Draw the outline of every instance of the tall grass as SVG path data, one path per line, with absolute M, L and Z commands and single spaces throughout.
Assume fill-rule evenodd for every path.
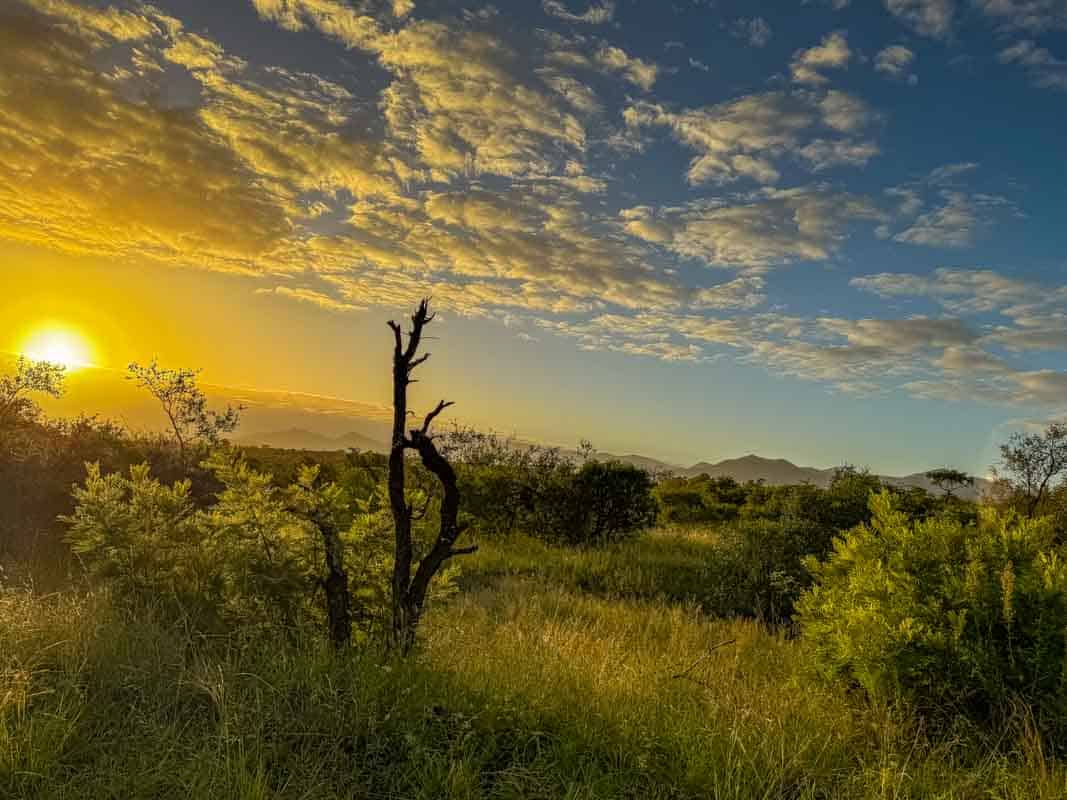
M 315 638 L 297 641 L 249 629 L 210 639 L 158 621 L 149 604 L 134 614 L 113 608 L 105 594 L 35 596 L 25 592 L 0 592 L 0 798 L 63 798 L 525 798 L 808 798 L 1055 798 L 1067 796 L 1065 767 L 1046 753 L 1024 715 L 999 741 L 929 741 L 915 724 L 887 709 L 869 707 L 842 687 L 825 687 L 808 678 L 803 645 L 750 621 L 715 621 L 704 616 L 683 588 L 702 568 L 703 540 L 658 535 L 604 553 L 563 551 L 517 540 L 488 546 L 468 565 L 467 590 L 430 611 L 417 655 L 401 663 L 371 651 L 336 655 Z

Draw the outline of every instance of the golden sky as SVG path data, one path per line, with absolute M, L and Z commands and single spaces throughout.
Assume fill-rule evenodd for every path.
M 71 383 L 121 386 L 121 371 L 131 360 L 197 367 L 223 397 L 256 391 L 289 416 L 253 412 L 249 424 L 340 425 L 330 410 L 359 415 L 388 401 L 389 318 L 403 316 L 427 293 L 442 313 L 416 402 L 454 399 L 462 421 L 570 446 L 585 436 L 603 448 L 695 462 L 755 451 L 820 465 L 855 461 L 898 473 L 949 463 L 980 471 L 1006 429 L 1060 413 L 1067 381 L 1067 284 L 1064 280 L 1062 97 L 1067 14 L 1052 0 L 885 0 L 873 3 L 722 0 L 716 3 L 464 2 L 457 0 L 159 0 L 7 0 L 0 9 L 0 352 L 49 354 L 95 365 Z M 101 412 L 132 413 L 115 390 L 84 391 Z M 293 417 L 289 396 L 335 399 L 300 405 L 307 418 Z

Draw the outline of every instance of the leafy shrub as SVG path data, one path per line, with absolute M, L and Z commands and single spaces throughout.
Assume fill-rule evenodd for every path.
M 233 623 L 281 624 L 290 630 L 305 622 L 321 626 L 323 611 L 319 598 L 325 573 L 323 543 L 307 512 L 330 515 L 341 534 L 356 627 L 365 636 L 380 634 L 389 614 L 389 577 L 392 564 L 392 522 L 383 485 L 370 484 L 366 496 L 356 497 L 345 485 L 320 480 L 318 466 L 302 466 L 294 484 L 278 487 L 270 474 L 255 470 L 237 453 L 220 450 L 205 465 L 222 487 L 214 502 L 202 508 L 193 501 L 188 480 L 166 485 L 153 476 L 146 465 L 135 466 L 127 473 L 104 474 L 98 465 L 90 465 L 85 484 L 74 489 L 75 509 L 67 518 L 68 542 L 93 581 L 110 585 L 119 600 L 134 604 L 146 602 L 184 618 L 196 628 L 219 629 Z M 409 494 L 409 503 L 425 511 L 413 525 L 418 557 L 428 547 L 434 497 L 415 488 Z M 432 588 L 436 595 L 450 590 L 455 570 L 443 572 Z M 348 486 L 358 482 L 348 474 Z
M 1016 701 L 1025 702 L 1048 729 L 1058 725 L 1063 713 L 1067 618 L 1067 570 L 1048 521 L 1024 519 L 1013 513 L 982 509 L 976 526 L 967 526 L 949 514 L 911 523 L 886 491 L 871 499 L 873 520 L 834 542 L 833 554 L 824 562 L 807 561 L 817 583 L 798 603 L 803 635 L 812 644 L 820 669 L 828 676 L 845 676 L 879 700 L 905 699 L 927 715 L 941 720 L 959 712 L 984 723 L 1003 719 Z
M 665 523 L 674 524 L 710 523 L 737 519 L 740 507 L 746 502 L 749 492 L 749 485 L 742 485 L 730 477 L 711 478 L 707 473 L 693 478 L 670 478 L 660 481 L 655 488 L 654 494 L 659 506 L 660 517 Z
M 645 471 L 623 462 L 588 460 L 579 466 L 553 448 L 526 445 L 469 429 L 455 429 L 446 436 L 443 448 L 456 465 L 465 519 L 480 535 L 501 536 L 520 531 L 544 540 L 576 545 L 589 544 L 599 545 L 631 536 L 654 522 L 657 509 L 651 476 Z
M 786 623 L 792 618 L 795 604 L 801 593 L 811 582 L 811 576 L 804 564 L 806 556 L 823 556 L 829 551 L 835 531 L 799 517 L 775 519 L 742 519 L 722 526 L 718 532 L 711 568 L 712 580 L 715 584 L 713 609 L 718 615 L 752 617 L 772 623 Z

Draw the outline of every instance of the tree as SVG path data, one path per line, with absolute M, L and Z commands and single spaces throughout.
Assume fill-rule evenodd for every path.
M 322 542 L 325 561 L 326 574 L 321 583 L 325 595 L 328 627 L 331 642 L 337 650 L 345 647 L 351 642 L 352 616 L 352 604 L 348 573 L 344 563 L 344 547 L 341 537 L 341 524 L 339 520 L 343 519 L 350 502 L 345 493 L 336 483 L 323 483 L 320 479 L 320 470 L 318 466 L 309 466 L 302 469 L 297 484 L 290 490 L 294 507 L 318 532 Z
M 425 418 L 421 426 L 404 433 L 408 415 L 407 390 L 412 381 L 412 372 L 431 357 L 429 353 L 417 355 L 425 327 L 433 321 L 435 315 L 429 312 L 429 299 L 423 299 L 412 317 L 412 328 L 407 334 L 406 346 L 401 325 L 394 321 L 388 323 L 394 335 L 393 374 L 393 402 L 394 414 L 389 466 L 388 489 L 394 525 L 395 548 L 392 587 L 392 617 L 391 644 L 402 653 L 407 653 L 412 646 L 431 581 L 446 562 L 455 556 L 474 552 L 476 547 L 456 548 L 455 543 L 465 528 L 458 523 L 460 496 L 456 475 L 449 461 L 439 452 L 429 431 L 433 421 L 453 403 L 442 400 Z M 405 493 L 405 452 L 410 449 L 417 452 L 425 468 L 437 478 L 443 491 L 439 509 L 439 524 L 436 540 L 416 566 L 412 534 L 412 521 L 416 512 Z
M 13 374 L 0 376 L 0 429 L 10 427 L 22 421 L 34 421 L 41 415 L 41 409 L 30 394 L 41 394 L 57 398 L 63 396 L 65 367 L 45 361 L 35 361 L 19 356 Z
M 1014 433 L 1006 444 L 1001 445 L 1001 466 L 1014 488 L 1026 498 L 1026 513 L 1029 518 L 1033 516 L 1056 478 L 1067 471 L 1067 423 L 1053 422 L 1048 425 L 1043 432 L 1026 434 Z
M 973 487 L 975 483 L 975 478 L 962 471 L 951 468 L 939 468 L 925 473 L 925 477 L 932 483 L 944 492 L 945 498 L 953 498 L 955 490 L 965 487 Z
M 188 467 L 186 452 L 192 444 L 217 444 L 223 435 L 232 432 L 238 427 L 241 407 L 228 406 L 221 412 L 208 409 L 206 396 L 197 384 L 198 370 L 172 369 L 161 367 L 154 358 L 146 367 L 136 363 L 129 364 L 127 378 L 146 390 L 158 400 L 168 420 L 183 466 Z

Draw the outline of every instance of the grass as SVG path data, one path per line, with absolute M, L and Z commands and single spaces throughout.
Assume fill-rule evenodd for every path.
M 402 663 L 373 652 L 330 653 L 316 637 L 294 644 L 255 628 L 208 640 L 156 620 L 148 609 L 134 616 L 114 610 L 105 594 L 36 596 L 20 591 L 0 592 L 0 798 L 65 798 L 506 798 L 732 798 L 743 799 L 1056 798 L 1067 796 L 1067 770 L 1044 752 L 1024 717 L 998 741 L 928 741 L 916 723 L 808 678 L 802 645 L 750 621 L 711 620 L 699 611 L 700 580 L 711 538 L 662 532 L 600 553 L 559 550 L 521 539 L 489 544 L 465 565 L 464 591 L 430 611 L 417 655 Z

